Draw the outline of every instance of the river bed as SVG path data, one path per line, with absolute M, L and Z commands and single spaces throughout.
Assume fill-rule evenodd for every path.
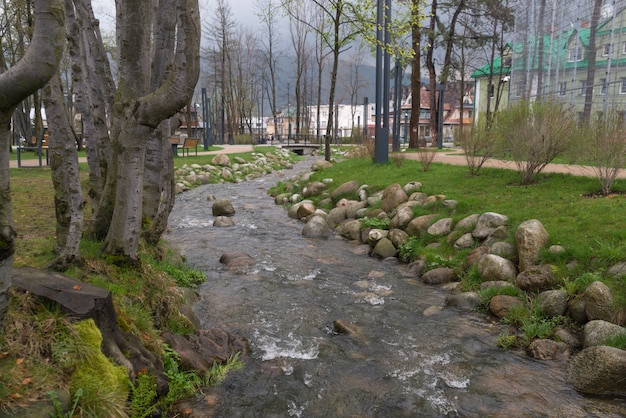
M 222 328 L 246 337 L 253 348 L 251 357 L 242 369 L 231 373 L 220 386 L 211 389 L 195 400 L 194 407 L 199 416 L 218 417 L 617 417 L 626 416 L 626 400 L 588 397 L 579 394 L 564 381 L 564 362 L 537 361 L 525 355 L 498 348 L 495 340 L 506 328 L 485 314 L 463 312 L 444 307 L 445 290 L 428 286 L 405 274 L 406 265 L 384 262 L 364 254 L 364 248 L 334 236 L 328 239 L 308 239 L 301 236 L 302 223 L 288 218 L 285 210 L 275 204 L 267 191 L 285 176 L 292 176 L 306 171 L 313 160 L 309 158 L 289 170 L 239 184 L 206 185 L 179 195 L 164 238 L 181 252 L 194 267 L 207 275 L 207 281 L 198 288 L 202 299 L 193 308 L 205 328 Z M 236 210 L 233 227 L 214 228 L 209 195 L 230 199 Z M 231 272 L 218 262 L 222 253 L 245 252 L 256 260 L 255 266 Z M 332 326 L 336 319 L 355 327 L 355 334 L 336 334 Z

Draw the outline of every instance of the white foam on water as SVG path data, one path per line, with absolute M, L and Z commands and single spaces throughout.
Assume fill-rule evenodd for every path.
M 290 401 L 288 405 L 288 413 L 290 417 L 296 417 L 300 418 L 301 417 L 303 412 L 304 412 L 304 406 L 299 406 L 299 407 L 294 403 L 296 402 Z
M 213 220 L 200 219 L 188 217 L 185 217 L 180 221 L 173 227 L 179 229 L 194 228 L 209 227 L 213 225 Z
M 371 305 L 375 306 L 379 305 L 383 305 L 385 302 L 384 298 L 375 296 L 366 296 L 364 299 L 365 302 L 370 304 Z
M 259 350 L 263 352 L 261 359 L 265 361 L 281 358 L 301 359 L 306 360 L 316 359 L 319 354 L 319 349 L 317 343 L 312 344 L 308 346 L 298 339 L 291 333 L 285 338 L 280 338 L 269 335 L 261 335 L 257 332 L 257 337 L 255 342 Z
M 291 276 L 287 277 L 287 280 L 292 281 L 309 281 L 313 280 L 319 275 L 320 271 L 320 270 L 317 269 L 309 273 L 302 276 Z

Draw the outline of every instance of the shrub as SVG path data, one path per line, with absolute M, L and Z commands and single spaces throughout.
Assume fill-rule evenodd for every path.
M 486 128 L 485 123 L 481 123 L 473 129 L 466 129 L 458 130 L 457 135 L 456 142 L 464 151 L 469 174 L 475 176 L 486 162 L 492 158 L 494 154 L 496 146 L 496 140 L 497 136 L 495 132 Z
M 575 113 L 568 109 L 562 104 L 550 101 L 535 101 L 531 103 L 524 101 L 519 101 L 508 110 L 500 113 L 497 122 L 497 130 L 499 134 L 504 152 L 509 153 L 515 162 L 517 170 L 521 177 L 520 184 L 525 185 L 535 183 L 540 172 L 558 156 L 566 152 L 577 135 L 578 131 Z

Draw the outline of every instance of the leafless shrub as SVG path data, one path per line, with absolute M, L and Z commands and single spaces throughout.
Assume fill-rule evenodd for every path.
M 520 101 L 507 110 L 500 113 L 497 122 L 498 130 L 505 152 L 510 154 L 514 161 L 521 178 L 520 183 L 525 185 L 534 183 L 543 169 L 558 156 L 564 153 L 579 133 L 578 131 L 575 113 L 562 104 L 549 101 L 536 101 L 531 103 L 524 101 Z
M 417 151 L 418 159 L 422 166 L 424 172 L 428 171 L 430 166 L 434 159 L 437 153 L 437 148 L 421 148 Z
M 620 112 L 615 109 L 593 121 L 587 129 L 584 129 L 585 134 L 581 136 L 577 149 L 586 164 L 591 164 L 594 171 L 601 185 L 601 193 L 605 196 L 609 195 L 612 191 L 613 185 L 620 170 L 624 168 L 626 164 L 626 125 L 623 112 Z
M 484 164 L 493 157 L 496 146 L 497 136 L 495 132 L 486 129 L 485 124 L 481 124 L 471 129 L 458 130 L 456 136 L 456 142 L 464 151 L 468 169 L 470 175 L 476 176 Z

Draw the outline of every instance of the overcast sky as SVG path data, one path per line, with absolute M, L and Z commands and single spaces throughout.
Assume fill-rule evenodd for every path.
M 229 3 L 234 18 L 241 27 L 254 28 L 258 26 L 259 19 L 256 15 L 257 11 L 257 0 L 225 0 Z M 100 21 L 101 30 L 105 33 L 113 33 L 115 29 L 115 0 L 92 0 L 94 12 Z M 201 15 L 203 23 L 211 20 L 211 15 L 216 7 L 216 0 L 199 0 Z

